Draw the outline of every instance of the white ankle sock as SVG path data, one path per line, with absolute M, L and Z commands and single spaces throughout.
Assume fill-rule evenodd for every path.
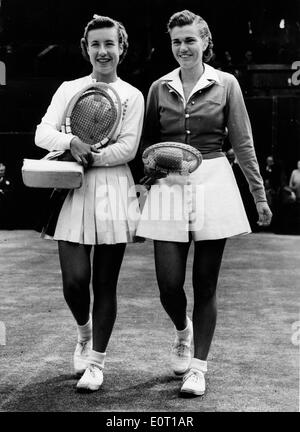
M 192 323 L 189 317 L 187 317 L 187 326 L 186 328 L 182 330 L 177 330 L 175 327 L 177 338 L 181 341 L 186 341 L 191 342 L 191 329 Z
M 101 369 L 105 368 L 104 367 L 106 352 L 103 353 L 92 350 L 91 350 L 88 357 L 88 362 L 95 365 Z
M 89 341 L 92 337 L 92 319 L 91 314 L 87 323 L 83 325 L 78 325 L 77 323 L 78 342 L 84 342 Z
M 190 369 L 197 369 L 201 371 L 205 374 L 207 371 L 207 361 L 204 361 L 197 358 L 192 358 L 190 365 Z

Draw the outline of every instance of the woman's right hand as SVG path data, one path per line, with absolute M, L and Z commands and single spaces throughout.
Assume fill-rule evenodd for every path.
M 91 147 L 90 145 L 85 143 L 78 138 L 79 137 L 75 137 L 71 140 L 70 145 L 70 151 L 75 160 L 80 164 L 81 164 L 86 168 L 92 164 L 93 160 L 92 151 L 91 152 Z

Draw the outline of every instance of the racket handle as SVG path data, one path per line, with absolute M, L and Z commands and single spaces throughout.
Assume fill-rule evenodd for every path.
M 140 184 L 146 186 L 146 185 L 150 185 L 154 184 L 157 179 L 154 178 L 150 176 L 146 176 L 144 177 L 140 180 Z

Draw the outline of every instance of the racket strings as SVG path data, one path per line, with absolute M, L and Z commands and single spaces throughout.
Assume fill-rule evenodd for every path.
M 183 155 L 182 151 L 178 150 L 162 149 L 162 150 L 158 152 L 155 156 L 156 164 L 161 167 L 164 168 L 171 170 L 181 170 L 182 168 L 183 159 Z
M 155 150 L 149 154 L 146 161 L 145 160 L 146 165 L 154 169 L 157 167 L 161 169 L 166 170 L 169 172 L 176 172 L 180 173 L 187 172 L 192 172 L 198 165 L 197 160 L 193 154 L 183 149 L 169 148 L 161 148 Z
M 110 133 L 114 126 L 118 116 L 116 105 L 112 97 L 107 93 L 93 90 L 89 90 L 81 96 L 73 108 L 70 118 L 70 122 L 72 133 L 77 136 L 83 141 L 91 145 L 99 142 L 106 138 Z

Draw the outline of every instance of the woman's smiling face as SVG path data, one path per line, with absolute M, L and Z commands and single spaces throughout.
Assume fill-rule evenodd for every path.
M 87 50 L 90 61 L 93 67 L 93 74 L 96 79 L 109 83 L 115 80 L 117 76 L 117 72 L 116 72 L 122 50 L 119 43 L 118 32 L 115 27 L 105 27 L 98 29 L 90 30 L 87 36 Z
M 201 65 L 203 60 L 203 53 L 208 46 L 208 42 L 207 38 L 201 39 L 198 25 L 194 23 L 190 25 L 180 26 L 175 26 L 170 32 L 171 42 L 172 46 L 172 50 L 174 57 L 179 64 L 181 68 L 186 69 L 195 68 Z

